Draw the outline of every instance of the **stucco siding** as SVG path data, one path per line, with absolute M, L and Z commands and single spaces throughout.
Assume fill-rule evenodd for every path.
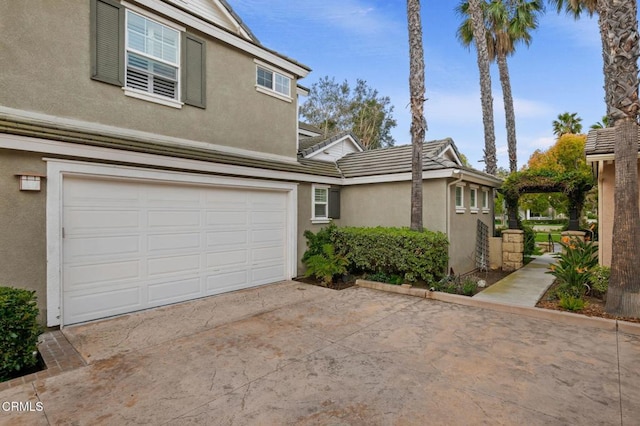
M 0 61 L 3 65 L 0 81 L 1 102 L 3 106 L 25 111 L 30 111 L 186 139 L 287 156 L 295 158 L 297 122 L 295 91 L 296 80 L 292 80 L 292 103 L 255 91 L 256 65 L 249 55 L 198 32 L 186 30 L 206 41 L 206 110 L 186 105 L 178 109 L 126 96 L 120 87 L 91 80 L 90 39 L 90 2 L 86 0 L 67 0 L 63 2 L 43 0 L 2 1 L 0 8 L 0 26 L 3 30 L 3 47 L 0 51 Z
M 0 194 L 0 233 L 2 240 L 0 247 L 0 285 L 21 288 L 36 291 L 41 322 L 46 318 L 46 194 L 47 184 L 46 179 L 42 179 L 40 191 L 19 191 L 19 179 L 16 174 L 28 172 L 46 175 L 46 164 L 39 155 L 0 149 Z
M 599 242 L 599 259 L 601 264 L 607 266 L 611 266 L 613 241 L 614 205 L 615 181 L 615 168 L 613 162 L 605 162 L 598 178 L 599 191 L 598 210 L 599 224 L 598 222 Z M 640 161 L 638 168 L 640 174 Z
M 493 203 L 493 193 L 492 189 L 480 186 L 477 187 L 478 193 L 478 204 L 480 207 L 474 214 L 470 206 L 470 187 L 468 183 L 464 186 L 464 208 L 461 213 L 457 212 L 455 206 L 455 189 L 456 185 L 452 185 L 449 190 L 450 201 L 449 238 L 450 246 L 449 250 L 450 258 L 450 266 L 456 274 L 461 274 L 474 270 L 476 267 L 475 261 L 476 245 L 477 221 L 480 220 L 489 227 L 489 238 L 493 235 L 494 226 L 493 221 L 494 216 Z M 481 207 L 482 198 L 482 189 L 489 189 L 489 211 L 485 213 Z

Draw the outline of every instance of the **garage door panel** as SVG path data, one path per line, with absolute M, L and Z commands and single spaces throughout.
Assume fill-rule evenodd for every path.
M 141 299 L 141 290 L 137 287 L 129 288 L 113 290 L 106 292 L 96 292 L 88 294 L 80 294 L 68 295 L 65 299 L 65 319 L 67 323 L 75 323 L 103 317 L 125 313 L 141 309 L 145 307 Z
M 251 275 L 250 277 L 251 281 L 254 285 L 258 285 L 275 282 L 276 281 L 282 280 L 282 278 L 277 278 L 283 276 L 285 268 L 284 263 L 280 264 L 261 266 L 254 266 L 251 271 Z
M 94 179 L 89 178 L 65 177 L 64 181 L 64 204 L 67 206 L 85 206 L 106 207 L 123 206 L 128 207 L 138 204 L 140 199 L 140 190 L 138 186 L 118 184 L 121 181 Z
M 228 210 L 226 211 L 208 211 L 206 215 L 206 225 L 209 226 L 219 227 L 238 226 L 248 226 L 248 216 L 246 211 L 236 210 Z
M 265 190 L 148 182 L 137 180 L 107 180 L 78 178 L 64 183 L 63 224 L 66 236 L 63 240 L 63 324 L 70 324 L 283 280 L 286 276 L 287 193 Z
M 200 227 L 201 216 L 199 211 L 195 210 L 187 211 L 189 210 L 165 211 L 161 210 L 159 211 L 149 211 L 147 216 L 149 228 L 168 228 L 177 229 L 187 227 Z
M 198 271 L 200 268 L 200 253 L 188 255 L 170 256 L 149 259 L 147 263 L 148 267 L 148 273 L 149 277 L 154 277 L 166 275 L 173 275 Z
M 148 301 L 150 305 L 159 306 L 164 304 L 193 299 L 202 295 L 202 291 L 200 283 L 201 281 L 200 277 L 197 276 L 190 279 L 181 280 L 177 281 L 173 280 L 156 283 L 152 283 L 148 285 Z
M 140 253 L 140 239 L 138 235 L 131 235 L 127 236 L 99 237 L 72 238 L 70 237 L 66 240 L 64 256 L 69 259 L 75 259 L 79 261 L 90 259 L 97 256 L 104 259 L 105 256 L 110 257 L 120 257 L 132 254 L 134 255 Z
M 125 281 L 129 283 L 134 283 L 139 281 L 142 277 L 141 270 L 141 262 L 137 260 L 129 261 L 87 264 L 76 264 L 72 266 L 64 266 L 65 288 L 67 292 L 89 287 L 93 287 L 97 284 L 107 283 L 111 286 L 117 286 L 119 282 Z
M 246 266 L 248 265 L 249 257 L 248 249 L 218 251 L 207 253 L 206 258 L 207 262 L 206 267 L 210 269 L 213 268 Z
M 193 232 L 191 233 L 152 234 L 147 237 L 147 247 L 149 252 L 154 253 L 168 251 L 193 250 L 199 250 L 200 244 L 200 233 Z
M 263 225 L 267 225 L 274 226 L 272 225 L 284 226 L 286 219 L 286 215 L 281 211 L 263 211 L 259 212 L 252 212 L 251 215 L 252 220 L 251 223 L 258 226 Z
M 138 211 L 134 210 L 117 210 L 113 209 L 107 210 L 80 209 L 76 208 L 69 208 L 65 213 L 65 230 L 68 236 L 87 234 L 106 233 L 110 232 L 117 233 L 126 231 L 137 230 L 140 226 L 140 216 Z
M 277 244 L 281 246 L 284 246 L 285 235 L 282 228 L 273 228 L 269 229 L 252 230 L 251 234 L 251 243 L 264 244 L 264 243 L 271 244 Z
M 275 260 L 284 260 L 284 251 L 282 246 L 267 246 L 269 247 L 257 248 L 252 250 L 252 262 L 261 262 Z
M 211 231 L 206 233 L 207 241 L 206 246 L 207 248 L 224 246 L 246 245 L 248 241 L 248 231 L 245 229 L 237 229 L 239 230 L 215 231 Z
M 215 274 L 207 276 L 206 287 L 207 294 L 217 294 L 232 289 L 245 288 L 249 286 L 248 271 L 244 268 L 243 270 L 239 270 L 215 273 Z

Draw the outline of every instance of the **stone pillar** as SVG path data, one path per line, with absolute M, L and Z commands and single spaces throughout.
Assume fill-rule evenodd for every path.
M 490 254 L 489 259 L 489 268 L 492 270 L 502 269 L 503 260 L 502 237 L 489 237 L 489 250 Z
M 502 249 L 503 256 L 502 269 L 505 271 L 512 271 L 517 270 L 523 267 L 524 253 L 524 231 L 517 229 L 508 229 L 502 231 L 502 240 L 503 238 Z

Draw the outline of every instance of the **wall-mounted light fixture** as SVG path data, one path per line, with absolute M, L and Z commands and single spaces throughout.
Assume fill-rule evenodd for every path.
M 15 174 L 19 179 L 19 189 L 22 191 L 41 191 L 41 180 L 47 176 L 41 174 L 28 172 Z

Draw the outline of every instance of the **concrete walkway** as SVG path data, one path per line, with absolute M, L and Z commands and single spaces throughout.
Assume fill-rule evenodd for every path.
M 530 307 L 534 307 L 545 292 L 551 285 L 555 279 L 554 275 L 548 274 L 550 264 L 556 261 L 555 257 L 548 253 L 543 255 L 535 257 L 534 260 L 519 270 L 511 274 L 474 296 L 475 299 L 499 303 Z
M 552 320 L 354 287 L 339 292 L 294 282 L 284 283 L 222 295 L 66 328 L 62 330 L 88 364 L 77 369 L 0 391 L 0 425 L 119 425 L 140 424 L 163 425 L 476 425 L 634 425 L 640 418 L 640 327 L 618 327 L 613 320 L 599 321 L 607 327 L 574 326 L 562 318 L 582 316 L 557 312 Z M 442 293 L 455 298 L 472 299 Z

